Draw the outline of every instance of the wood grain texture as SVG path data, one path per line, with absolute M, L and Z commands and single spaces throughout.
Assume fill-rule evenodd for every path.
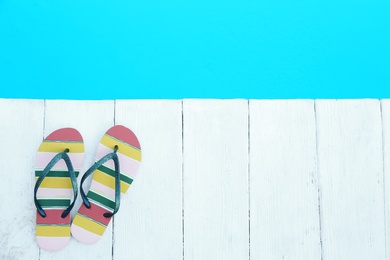
M 43 138 L 43 120 L 44 102 L 33 100 L 12 100 L 0 99 L 0 166 L 1 170 L 0 193 L 1 202 L 0 211 L 0 259 L 12 260 L 27 259 L 38 259 L 39 255 L 39 249 L 35 241 L 35 208 L 33 200 L 33 193 L 35 181 L 33 167 L 36 152 Z
M 386 230 L 385 229 L 386 253 L 386 259 L 390 259 L 390 99 L 385 99 L 381 101 L 382 120 L 383 138 L 383 148 L 384 170 L 384 184 L 385 204 L 384 202 L 385 210 L 385 216 L 386 220 L 385 224 Z
M 248 259 L 249 255 L 248 186 L 248 100 L 184 100 L 183 110 L 184 114 L 184 158 L 184 167 L 184 259 L 220 259 L 229 260 Z
M 0 99 L 0 165 L 2 169 L 0 187 L 0 260 L 88 259 L 120 260 L 125 259 L 217 259 L 251 260 L 264 259 L 326 259 L 390 259 L 390 100 L 272 100 L 251 100 L 248 108 L 248 100 L 186 100 L 182 101 L 150 100 L 90 101 L 56 101 Z M 122 201 L 120 210 L 100 241 L 94 245 L 85 245 L 72 238 L 70 244 L 61 251 L 50 253 L 39 249 L 35 241 L 35 208 L 33 200 L 34 174 L 33 167 L 36 152 L 44 136 L 59 128 L 74 127 L 82 133 L 87 154 L 81 176 L 93 162 L 96 149 L 102 135 L 114 124 L 123 124 L 133 130 L 139 138 L 143 152 L 143 161 L 139 175 Z M 81 202 L 80 196 L 71 215 L 75 214 Z
M 114 220 L 114 259 L 118 260 L 135 259 L 182 259 L 183 248 L 182 243 L 182 105 L 181 101 L 154 100 L 148 101 L 116 101 L 116 124 L 122 124 L 132 129 L 140 141 L 142 152 L 142 164 L 138 176 L 134 181 L 122 202 L 121 207 Z
M 108 129 L 114 125 L 114 101 L 55 101 L 47 100 L 45 108 L 45 137 L 58 128 L 69 127 L 75 128 L 82 134 L 85 147 L 85 155 L 83 168 L 78 179 L 79 189 L 81 178 L 85 171 L 94 163 L 96 150 L 102 136 Z M 79 242 L 72 237 L 69 245 L 60 251 L 52 252 L 41 250 L 40 260 L 51 259 L 61 260 L 76 259 L 100 259 L 102 260 L 111 259 L 112 255 L 112 223 L 110 223 L 101 239 L 95 245 L 87 245 Z M 80 192 L 76 203 L 71 213 L 72 219 L 82 202 Z M 84 185 L 84 189 L 87 193 L 90 184 L 91 176 L 89 182 Z
M 250 209 L 251 259 L 321 259 L 319 210 L 318 197 L 318 185 L 316 167 L 316 137 L 314 104 L 312 100 L 293 100 L 256 101 L 252 100 L 250 105 Z
M 385 233 L 383 175 L 382 154 L 382 134 L 380 104 L 379 100 L 317 100 L 316 105 L 318 148 L 318 166 L 320 185 L 323 253 L 324 259 L 385 259 Z

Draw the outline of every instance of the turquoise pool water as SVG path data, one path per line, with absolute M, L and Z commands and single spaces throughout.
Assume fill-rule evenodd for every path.
M 379 98 L 390 97 L 390 0 L 361 1 L 343 0 L 299 0 L 295 1 L 275 0 L 213 0 L 181 1 L 177 0 L 111 1 L 73 1 L 22 0 L 18 1 L 0 1 L 0 97 L 13 98 L 111 99 L 118 98 L 360 98 L 364 97 Z

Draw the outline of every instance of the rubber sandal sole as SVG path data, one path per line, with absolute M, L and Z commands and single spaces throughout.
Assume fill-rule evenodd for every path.
M 82 204 L 71 225 L 71 234 L 79 241 L 88 244 L 96 243 L 104 233 L 112 217 L 107 218 L 102 215 L 105 213 L 113 213 L 115 206 L 115 187 L 114 162 L 109 160 L 93 172 L 91 185 L 87 195 L 88 200 L 90 201 L 91 207 L 89 208 Z M 142 157 L 140 144 L 135 134 L 129 129 L 121 125 L 117 125 L 109 129 L 102 138 L 98 147 L 96 155 L 96 161 L 108 154 L 113 152 L 116 145 L 119 147 L 117 152 L 120 166 L 120 180 L 121 198 L 125 194 L 135 178 L 136 178 Z
M 36 239 L 39 247 L 48 251 L 53 251 L 60 250 L 68 244 L 70 239 L 70 223 L 71 221 L 69 213 L 65 218 L 60 217 L 63 211 L 69 207 L 73 194 L 72 185 L 67 167 L 64 161 L 60 160 L 52 168 L 41 184 L 37 192 L 38 201 L 47 215 L 43 218 L 37 211 L 36 218 Z M 45 138 L 41 144 L 36 155 L 35 166 L 34 165 L 36 181 L 43 170 L 55 155 L 62 152 L 67 148 L 69 149 L 68 155 L 70 158 L 77 178 L 81 169 L 84 157 L 84 145 L 82 136 L 76 129 L 70 128 L 63 128 L 55 131 Z

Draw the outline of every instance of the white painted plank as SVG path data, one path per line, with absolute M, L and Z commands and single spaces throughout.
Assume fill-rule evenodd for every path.
M 140 140 L 142 151 L 142 165 L 138 176 L 135 180 L 121 203 L 121 207 L 114 220 L 114 260 L 141 259 L 182 259 L 183 248 L 182 243 L 182 133 L 182 108 L 181 101 L 153 100 L 141 100 L 139 101 L 116 101 L 116 124 L 121 124 L 131 128 Z
M 248 259 L 249 255 L 248 182 L 248 100 L 184 100 L 184 144 L 184 246 L 184 259 L 217 259 L 231 260 Z
M 1 170 L 0 195 L 1 200 L 0 213 L 0 259 L 39 259 L 39 249 L 35 241 L 35 208 L 33 200 L 33 193 L 35 181 L 33 167 L 36 152 L 43 137 L 43 128 L 44 106 L 43 101 L 35 100 L 20 100 L 0 99 L 0 166 Z
M 379 100 L 317 100 L 316 104 L 318 155 L 318 169 L 319 173 L 322 223 L 322 230 L 323 252 L 324 259 L 385 259 L 385 233 L 382 146 L 382 135 L 380 105 Z
M 65 127 L 71 127 L 75 128 L 82 134 L 85 147 L 85 157 L 83 167 L 78 179 L 79 187 L 81 178 L 84 173 L 94 162 L 96 150 L 101 138 L 106 131 L 114 125 L 114 101 L 64 101 L 46 100 L 45 117 L 45 136 L 46 136 L 57 129 Z M 112 223 L 110 223 L 101 239 L 96 244 L 92 245 L 83 244 L 72 238 L 68 246 L 59 251 L 53 252 L 49 252 L 42 250 L 40 260 L 51 259 L 61 260 L 76 259 L 111 259 L 112 253 Z M 81 196 L 79 195 L 75 206 L 71 213 L 72 219 L 81 204 Z M 87 192 L 90 181 L 84 187 Z
M 323 259 L 385 259 L 385 243 L 389 252 L 389 243 L 390 222 L 389 189 L 382 189 L 389 187 L 390 143 L 390 100 L 382 100 L 384 167 L 382 153 L 381 115 L 378 100 L 358 100 L 350 101 L 316 100 L 318 132 L 318 160 L 323 250 Z M 312 101 L 251 101 L 250 178 L 251 206 L 251 259 L 319 259 L 318 228 L 318 215 L 315 173 L 313 149 L 313 122 Z M 248 259 L 248 191 L 247 100 L 184 100 L 184 114 L 184 249 L 185 259 Z M 155 101 L 117 101 L 116 123 L 129 126 L 139 136 L 143 150 L 144 161 L 139 177 L 129 191 L 115 220 L 115 244 L 112 245 L 111 226 L 98 244 L 90 246 L 79 243 L 73 239 L 65 249 L 55 253 L 41 252 L 41 259 L 76 259 L 80 258 L 111 259 L 114 245 L 114 259 L 183 259 L 182 235 L 181 136 L 181 101 Z M 3 200 L 0 209 L 0 259 L 39 259 L 39 250 L 35 242 L 35 209 L 32 198 L 34 182 L 33 165 L 36 151 L 43 137 L 43 100 L 0 100 L 0 152 L 2 169 L 7 169 L 1 174 L 0 195 Z M 45 136 L 57 128 L 69 126 L 79 129 L 85 140 L 87 154 L 83 172 L 92 163 L 97 145 L 103 133 L 114 124 L 114 102 L 47 101 Z
M 386 259 L 390 259 L 390 99 L 385 99 L 381 101 L 382 112 L 383 142 L 384 173 L 384 182 L 385 204 L 385 216 L 386 220 L 385 224 L 386 230 L 385 229 L 386 245 Z
M 250 100 L 250 201 L 251 259 L 321 259 L 320 230 L 318 195 L 318 187 L 316 167 L 316 136 L 314 106 L 314 100 L 286 100 L 260 101 Z

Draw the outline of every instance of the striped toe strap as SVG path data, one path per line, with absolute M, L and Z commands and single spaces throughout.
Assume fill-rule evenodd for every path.
M 113 152 L 106 155 L 99 160 L 86 171 L 81 180 L 81 186 L 80 190 L 84 205 L 89 209 L 91 206 L 89 201 L 83 189 L 83 184 L 84 182 L 92 173 L 106 162 L 111 159 L 114 161 L 115 171 L 115 207 L 113 212 L 111 213 L 105 213 L 102 215 L 106 218 L 110 218 L 111 217 L 118 212 L 120 205 L 120 170 L 119 161 L 117 153 L 118 147 L 116 144 Z
M 35 184 L 34 191 L 34 202 L 36 207 L 39 214 L 44 218 L 46 217 L 46 212 L 44 211 L 37 198 L 37 194 L 39 187 L 45 178 L 53 167 L 59 160 L 63 159 L 65 162 L 68 169 L 68 170 L 72 185 L 74 198 L 73 201 L 67 209 L 62 213 L 61 217 L 64 218 L 68 215 L 73 207 L 76 200 L 78 191 L 77 184 L 76 176 L 70 159 L 68 155 L 69 149 L 65 149 L 63 152 L 59 153 L 55 156 L 53 158 L 47 165 L 42 172 Z

